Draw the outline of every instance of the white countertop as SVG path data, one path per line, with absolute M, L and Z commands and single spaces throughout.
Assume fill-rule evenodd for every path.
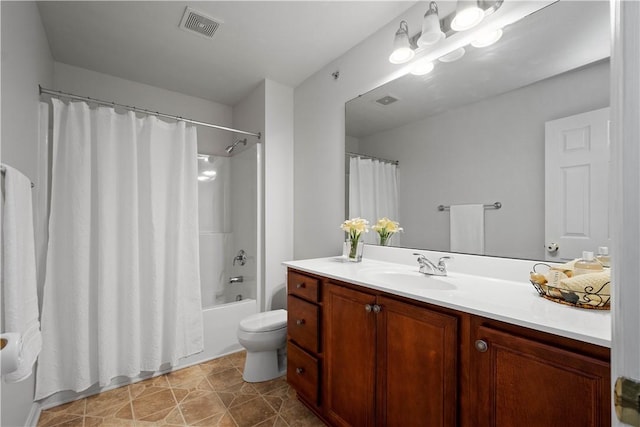
M 611 347 L 611 316 L 609 310 L 592 310 L 573 307 L 553 302 L 540 297 L 528 280 L 528 272 L 519 280 L 509 280 L 449 271 L 448 276 L 441 278 L 419 274 L 417 264 L 394 263 L 371 259 L 365 259 L 358 263 L 348 262 L 343 257 L 331 257 L 286 262 L 282 264 L 292 268 L 400 296 L 524 327 L 582 341 L 606 347 Z M 387 280 L 394 273 L 400 273 L 397 280 Z M 376 278 L 381 273 L 388 273 L 385 280 Z M 536 261 L 526 261 L 526 265 L 533 265 Z M 425 279 L 425 287 L 421 286 L 421 278 Z M 524 263 L 520 259 L 514 262 Z

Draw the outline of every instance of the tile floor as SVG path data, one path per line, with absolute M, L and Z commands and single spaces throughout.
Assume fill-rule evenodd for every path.
M 149 426 L 174 426 L 277 427 L 298 426 L 319 427 L 325 425 L 297 400 L 295 393 L 287 384 L 284 377 L 261 383 L 247 383 L 242 380 L 245 352 L 237 353 L 147 380 L 112 390 L 93 396 L 43 411 L 38 422 L 38 427 Z

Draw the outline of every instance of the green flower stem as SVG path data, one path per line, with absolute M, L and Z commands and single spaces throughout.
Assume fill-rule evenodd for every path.
M 393 233 L 389 232 L 384 229 L 378 232 L 380 240 L 380 245 L 382 246 L 386 246 L 393 235 Z
M 350 247 L 349 258 L 356 259 L 357 255 L 358 242 L 361 234 L 352 232 L 350 234 L 350 239 L 351 245 Z

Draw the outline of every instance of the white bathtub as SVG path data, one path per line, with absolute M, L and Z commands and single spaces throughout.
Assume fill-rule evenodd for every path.
M 241 350 L 242 348 L 238 342 L 237 337 L 237 330 L 240 320 L 258 311 L 256 300 L 252 299 L 245 299 L 245 300 L 203 308 L 204 348 L 203 352 L 196 354 L 184 359 L 177 368 L 195 364 Z

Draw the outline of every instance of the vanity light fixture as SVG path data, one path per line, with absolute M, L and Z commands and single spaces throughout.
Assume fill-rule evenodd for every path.
M 431 72 L 434 68 L 434 63 L 425 58 L 423 58 L 413 62 L 411 70 L 411 74 L 420 76 L 425 75 Z
M 479 48 L 487 47 L 497 42 L 502 37 L 503 33 L 503 29 L 497 29 L 489 32 L 482 33 L 470 44 L 474 47 Z
M 448 53 L 438 58 L 440 62 L 448 63 L 453 62 L 463 57 L 465 53 L 465 51 L 464 47 L 461 47 Z
M 478 6 L 478 2 L 475 0 L 458 0 L 456 10 L 456 14 L 451 23 L 451 28 L 456 31 L 464 31 L 474 27 L 480 23 L 485 18 L 485 11 Z
M 421 34 L 417 41 L 418 46 L 423 47 L 433 45 L 446 37 L 442 30 L 436 2 L 431 1 L 427 10 L 423 18 Z
M 411 46 L 409 39 L 407 22 L 403 20 L 400 24 L 400 26 L 395 35 L 394 42 L 394 49 L 389 57 L 389 61 L 394 64 L 403 64 L 413 59 L 415 53 Z

